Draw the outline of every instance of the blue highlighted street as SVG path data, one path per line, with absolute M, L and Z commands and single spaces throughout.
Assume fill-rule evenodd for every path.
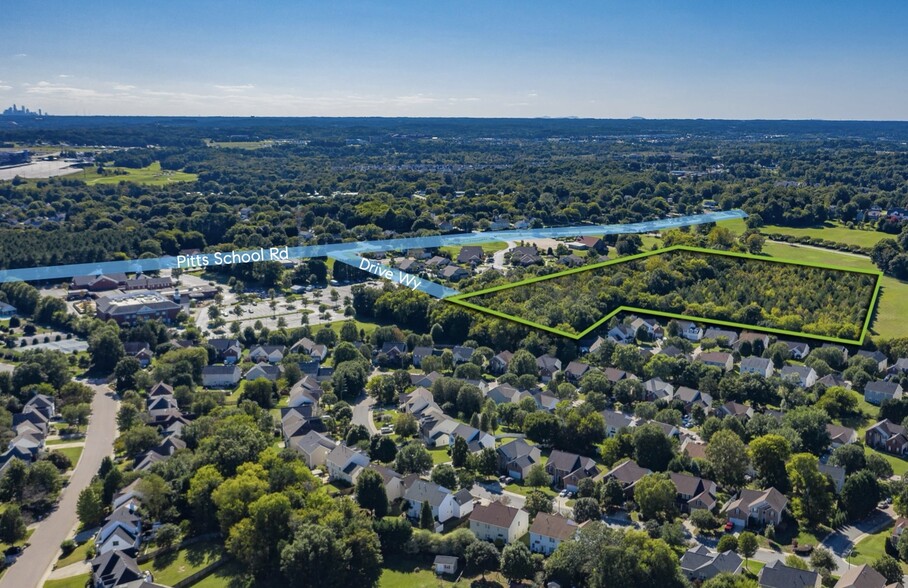
M 367 253 L 438 247 L 448 245 L 466 245 L 502 241 L 517 241 L 544 238 L 560 238 L 590 235 L 610 235 L 642 233 L 748 217 L 744 211 L 735 209 L 687 216 L 682 216 L 628 224 L 590 225 L 438 235 L 367 241 L 238 251 L 230 253 L 204 253 L 181 259 L 174 256 L 144 259 L 0 270 L 0 282 L 55 280 L 83 275 L 150 272 L 170 269 L 226 265 L 225 260 L 278 261 L 330 256 L 348 263 L 342 256 L 353 262 L 352 257 Z
M 432 281 L 404 272 L 399 269 L 390 267 L 373 260 L 366 259 L 352 253 L 342 252 L 329 254 L 334 259 L 344 263 L 406 287 L 423 292 L 437 298 L 444 298 L 457 294 L 458 291 Z

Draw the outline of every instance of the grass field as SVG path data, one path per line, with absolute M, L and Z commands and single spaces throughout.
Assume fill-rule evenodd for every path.
M 85 447 L 71 447 L 60 449 L 53 450 L 58 453 L 60 453 L 64 455 L 69 458 L 72 463 L 74 468 L 78 462 L 84 448 Z
M 479 576 L 469 576 L 465 575 L 459 581 L 455 582 L 447 578 L 437 576 L 434 572 L 431 559 L 388 557 L 378 584 L 379 588 L 432 588 L 449 587 L 466 588 L 474 585 L 479 586 Z M 487 586 L 496 586 L 495 582 L 503 587 L 508 585 L 507 581 L 497 573 L 486 574 Z
M 488 255 L 503 250 L 507 248 L 507 242 L 497 242 L 481 243 L 476 245 L 482 247 L 484 253 Z M 438 249 L 442 252 L 446 252 L 450 254 L 452 259 L 456 260 L 463 246 L 443 246 Z
M 218 560 L 224 555 L 224 549 L 220 544 L 209 542 L 203 542 L 175 552 L 160 556 L 149 562 L 139 565 L 142 570 L 149 570 L 153 573 L 156 583 L 171 585 L 197 572 Z
M 50 580 L 44 583 L 44 588 L 84 588 L 91 575 L 88 573 L 68 578 L 56 580 Z
M 335 331 L 339 335 L 342 327 L 346 320 L 341 321 L 337 321 L 319 324 L 311 326 L 312 335 L 314 336 L 319 331 L 324 328 L 329 327 Z M 362 330 L 365 331 L 366 335 L 370 335 L 374 330 L 380 326 L 379 324 L 359 321 L 355 319 L 355 323 L 358 331 Z
M 437 465 L 451 461 L 451 457 L 448 454 L 446 448 L 438 448 L 434 449 L 430 449 L 429 452 L 433 460 L 433 464 Z
M 881 556 L 885 554 L 885 544 L 889 537 L 891 532 L 891 526 L 873 535 L 866 537 L 857 543 L 854 547 L 852 553 L 847 559 L 851 563 L 856 565 L 865 564 L 870 564 Z M 900 562 L 903 572 L 908 572 L 908 565 L 904 562 Z
M 198 179 L 198 175 L 179 171 L 162 170 L 159 162 L 155 162 L 146 167 L 137 169 L 117 167 L 106 168 L 105 169 L 126 172 L 122 175 L 97 175 L 95 168 L 88 168 L 80 174 L 73 174 L 70 178 L 83 180 L 89 185 L 116 185 L 123 181 L 133 182 L 138 184 L 151 185 L 165 185 L 178 182 L 193 182 Z
M 822 226 L 803 228 L 788 227 L 773 225 L 766 225 L 760 228 L 760 232 L 766 234 L 779 234 L 800 237 L 818 238 L 845 244 L 866 247 L 872 247 L 880 240 L 891 236 L 879 231 L 866 229 L 849 229 L 839 222 L 828 221 Z M 746 230 L 745 220 L 741 219 L 727 220 L 718 224 L 740 234 Z
M 94 544 L 94 540 L 91 539 L 80 545 L 68 555 L 64 557 L 62 557 L 55 563 L 54 568 L 61 568 L 71 564 L 84 561 L 89 550 Z

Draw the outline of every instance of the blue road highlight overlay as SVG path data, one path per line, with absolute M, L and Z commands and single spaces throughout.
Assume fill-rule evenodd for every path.
M 374 275 L 388 280 L 411 289 L 423 292 L 437 298 L 444 298 L 458 294 L 458 291 L 432 281 L 404 272 L 399 269 L 390 267 L 373 260 L 366 259 L 352 253 L 341 252 L 328 255 L 334 259 Z
M 642 233 L 748 217 L 744 211 L 735 209 L 687 216 L 682 216 L 628 224 L 591 225 L 451 234 L 305 246 L 264 248 L 229 252 L 204 253 L 187 256 L 170 256 L 144 259 L 0 270 L 0 282 L 53 280 L 75 276 L 117 273 L 138 273 L 180 268 L 186 269 L 265 261 L 283 261 L 319 257 L 330 257 L 359 268 L 362 254 L 367 253 L 438 247 L 448 245 L 466 245 L 502 241 L 517 241 L 544 238 L 559 238 L 592 235 L 610 235 Z M 440 299 L 457 292 L 436 283 L 437 289 L 428 285 L 433 283 L 423 279 L 426 284 L 417 288 Z M 399 270 L 381 266 L 394 272 L 392 280 Z

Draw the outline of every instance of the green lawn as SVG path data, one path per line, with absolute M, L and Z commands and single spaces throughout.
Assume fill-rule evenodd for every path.
M 215 570 L 211 575 L 207 576 L 198 582 L 192 585 L 192 588 L 246 588 L 252 585 L 252 579 L 245 576 L 241 565 L 236 562 L 231 562 Z
M 82 445 L 78 447 L 71 447 L 59 449 L 54 450 L 54 452 L 62 454 L 69 458 L 73 465 L 74 468 L 78 462 L 84 448 Z
M 51 446 L 71 443 L 78 442 L 83 440 L 83 438 L 74 438 L 70 439 L 55 439 L 46 441 L 45 444 L 47 446 Z
M 779 234 L 797 237 L 805 237 L 822 239 L 850 245 L 857 245 L 863 247 L 873 247 L 878 241 L 892 236 L 872 229 L 850 229 L 837 221 L 828 221 L 821 226 L 802 228 L 787 227 L 774 225 L 766 225 L 760 228 L 760 232 L 766 234 Z M 743 233 L 746 229 L 745 221 L 740 219 L 719 222 L 720 225 L 729 229 L 738 234 Z
M 46 581 L 43 586 L 46 588 L 84 588 L 87 582 L 90 578 L 90 573 L 84 574 L 63 579 Z
M 224 553 L 223 545 L 210 542 L 203 542 L 178 551 L 158 557 L 151 561 L 140 565 L 140 569 L 149 570 L 153 573 L 156 582 L 166 585 L 171 585 L 197 572 L 208 565 L 220 559 Z
M 445 463 L 450 461 L 451 459 L 450 455 L 447 452 L 447 448 L 437 448 L 435 449 L 430 449 L 429 452 L 432 457 L 434 465 Z
M 117 167 L 110 167 L 106 169 L 118 172 L 125 172 L 124 174 L 110 175 L 98 175 L 95 168 L 88 168 L 79 174 L 73 174 L 70 178 L 83 180 L 89 185 L 118 185 L 122 180 L 139 184 L 160 186 L 178 182 L 193 182 L 198 179 L 198 175 L 179 171 L 162 170 L 159 162 L 155 162 L 146 167 L 137 169 Z
M 68 565 L 84 561 L 86 558 L 88 552 L 94 544 L 94 540 L 90 539 L 79 546 L 68 555 L 59 559 L 54 566 L 55 569 L 64 567 Z
M 745 567 L 746 570 L 755 576 L 758 575 L 759 571 L 765 566 L 765 563 L 761 562 L 751 559 L 746 562 Z
M 396 556 L 387 558 L 378 584 L 379 588 L 430 588 L 449 587 L 466 588 L 473 585 L 474 581 L 478 580 L 479 576 L 470 576 L 464 575 L 457 583 L 446 577 L 440 577 L 435 574 L 430 557 L 421 558 L 417 557 L 407 558 Z M 486 580 L 493 582 L 498 581 L 500 586 L 508 586 L 507 581 L 497 573 L 486 574 Z M 490 586 L 495 586 L 494 582 Z
M 342 321 L 337 321 L 315 325 L 312 325 L 311 329 L 313 337 L 322 329 L 329 326 L 332 329 L 339 335 L 344 322 L 350 319 L 346 319 Z M 366 335 L 370 335 L 374 330 L 380 326 L 379 324 L 354 320 L 358 331 L 365 331 Z
M 885 545 L 891 533 L 891 525 L 883 530 L 875 534 L 864 538 L 855 545 L 851 554 L 847 559 L 851 563 L 856 565 L 865 564 L 870 564 L 881 556 L 885 554 Z M 908 572 L 908 564 L 901 562 L 901 566 L 904 572 Z
M 9 548 L 13 546 L 21 546 L 28 542 L 29 539 L 33 533 L 34 529 L 27 530 L 25 538 L 12 544 L 0 541 L 0 551 L 4 551 Z M 6 508 L 0 508 L 1 513 Z
M 487 255 L 503 250 L 507 248 L 507 243 L 505 242 L 495 241 L 497 242 L 481 243 L 475 245 L 482 247 L 484 253 Z M 452 259 L 456 260 L 463 246 L 441 246 L 438 251 L 449 253 Z
M 882 280 L 882 285 L 875 315 L 870 328 L 871 334 L 887 338 L 904 336 L 904 317 L 908 315 L 908 282 L 903 282 L 886 275 Z M 877 270 L 869 258 L 845 254 L 829 250 L 813 249 L 790 244 L 768 243 L 764 247 L 764 252 L 770 256 L 800 261 L 829 264 L 841 267 L 868 270 Z
M 503 488 L 507 491 L 526 496 L 533 491 L 537 490 L 542 492 L 553 499 L 557 494 L 557 492 L 548 486 L 540 487 L 530 487 L 517 483 L 509 484 Z
M 882 452 L 870 447 L 865 447 L 865 453 L 869 455 L 871 453 L 876 454 L 884 458 L 892 466 L 894 475 L 904 476 L 908 471 L 908 461 L 899 457 Z

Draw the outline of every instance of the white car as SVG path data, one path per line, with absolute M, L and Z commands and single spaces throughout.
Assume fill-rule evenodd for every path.
M 381 426 L 380 432 L 381 434 L 386 435 L 392 434 L 394 430 L 392 425 L 386 425 L 382 427 Z

